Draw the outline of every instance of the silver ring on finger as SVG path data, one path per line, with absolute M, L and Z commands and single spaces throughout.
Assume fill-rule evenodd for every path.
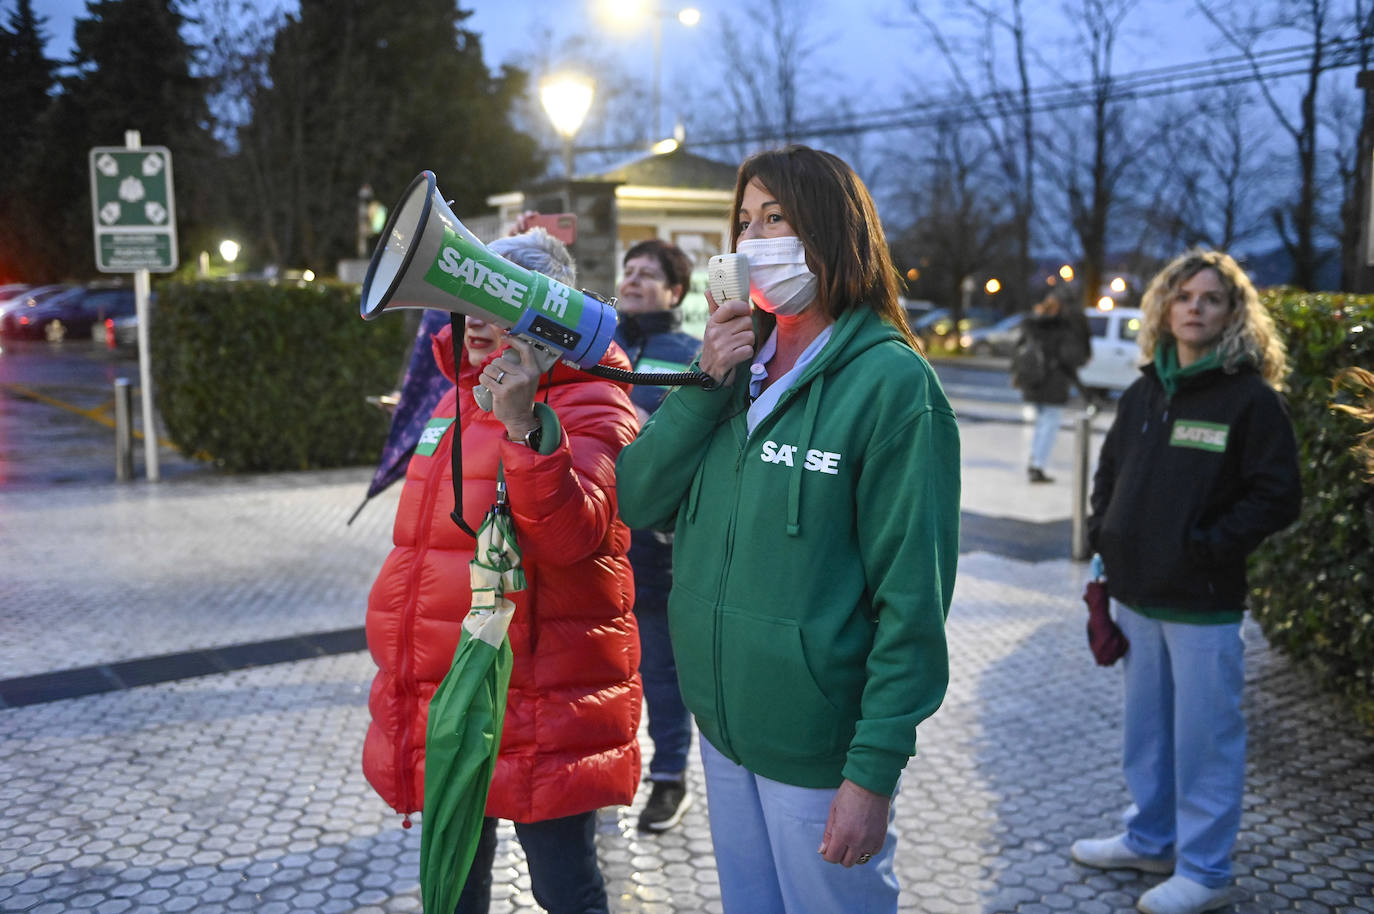
M 498 384 L 502 382 L 506 374 L 506 371 L 500 369 L 494 381 Z
M 862 865 L 868 863 L 872 858 L 872 854 L 864 853 L 859 856 L 856 860 L 857 865 Z

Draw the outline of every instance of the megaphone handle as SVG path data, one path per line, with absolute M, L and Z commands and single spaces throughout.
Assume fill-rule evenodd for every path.
M 476 385 L 473 390 L 473 394 L 475 402 L 482 411 L 490 413 L 493 409 L 492 392 L 483 385 Z M 505 354 L 509 358 L 517 363 L 521 363 L 520 353 L 511 347 Z

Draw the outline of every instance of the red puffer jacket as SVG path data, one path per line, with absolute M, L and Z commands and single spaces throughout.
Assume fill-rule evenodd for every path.
M 545 377 L 537 399 L 554 408 L 563 430 L 558 450 L 546 457 L 506 439 L 504 425 L 476 407 L 471 393 L 479 371 L 464 361 L 456 386 L 436 407 L 434 419 L 451 418 L 457 405 L 461 413 L 464 518 L 475 530 L 494 499 L 498 457 L 503 465 L 528 587 L 512 597 L 517 609 L 509 632 L 513 664 L 504 728 L 486 814 L 522 822 L 542 821 L 632 801 L 641 774 L 637 734 L 642 698 L 632 576 L 627 557 L 629 530 L 618 518 L 614 479 L 615 456 L 637 434 L 638 422 L 626 389 L 559 364 Z M 423 806 L 424 745 L 429 701 L 449 669 L 470 602 L 469 565 L 476 544 L 452 520 L 451 426 L 428 456 L 425 437 L 410 462 L 394 528 L 394 546 L 370 592 L 366 621 L 367 643 L 379 670 L 368 698 L 372 720 L 362 753 L 365 776 L 385 801 L 403 815 Z M 435 337 L 435 354 L 446 376 L 455 377 L 448 329 Z M 614 345 L 602 363 L 629 369 L 626 355 Z

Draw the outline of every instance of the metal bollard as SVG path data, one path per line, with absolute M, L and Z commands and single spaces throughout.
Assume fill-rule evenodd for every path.
M 115 410 L 115 464 L 116 480 L 123 482 L 130 481 L 133 477 L 132 398 L 132 387 L 129 379 L 121 377 L 114 380 Z
M 1086 522 L 1089 504 L 1091 423 L 1091 414 L 1082 414 L 1075 421 L 1072 524 L 1071 558 L 1076 561 L 1087 561 L 1090 556 Z

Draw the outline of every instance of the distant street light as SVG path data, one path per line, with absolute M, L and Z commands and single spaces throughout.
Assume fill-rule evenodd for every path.
M 660 138 L 664 135 L 661 123 L 661 75 L 662 51 L 662 22 L 668 18 L 675 18 L 684 27 L 694 27 L 700 23 L 702 13 L 694 7 L 684 7 L 676 10 L 653 4 L 645 0 L 602 0 L 601 6 L 605 17 L 618 27 L 629 29 L 636 27 L 647 17 L 651 22 L 653 38 L 653 76 L 651 106 L 653 119 L 654 138 Z
M 987 294 L 994 295 L 1000 291 L 1001 287 L 1000 281 L 996 278 L 990 278 L 985 284 L 985 290 Z
M 1059 270 L 1059 274 L 1062 279 L 1067 282 L 1071 282 L 1074 278 L 1074 271 L 1070 264 L 1064 264 Z
M 906 276 L 908 280 L 913 281 L 919 280 L 920 273 L 919 268 L 913 267 L 908 269 Z
M 242 247 L 235 241 L 231 239 L 224 239 L 219 246 L 219 253 L 223 260 L 228 263 L 233 263 L 236 259 Z
M 565 177 L 570 181 L 573 176 L 573 138 L 581 127 L 589 110 L 594 94 L 594 84 L 584 77 L 567 74 L 547 78 L 540 86 L 541 103 L 554 126 L 564 140 L 563 157 Z
M 1113 309 L 1115 305 L 1115 301 L 1109 296 L 1103 296 L 1098 300 L 1097 305 L 1098 309 L 1105 311 L 1109 311 Z
M 1123 278 L 1118 276 L 1112 279 L 1110 283 L 1110 289 L 1116 293 L 1123 293 L 1126 289 L 1126 282 Z

